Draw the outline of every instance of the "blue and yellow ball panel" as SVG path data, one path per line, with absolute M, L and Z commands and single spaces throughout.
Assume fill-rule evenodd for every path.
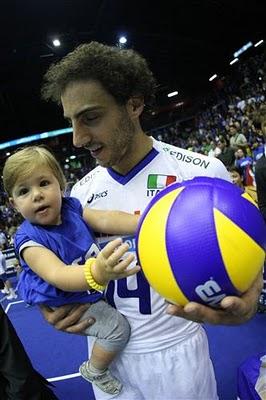
M 173 302 L 185 305 L 189 301 L 196 301 L 213 305 L 226 295 L 237 295 L 247 290 L 262 267 L 265 255 L 266 241 L 266 229 L 264 221 L 256 206 L 250 201 L 238 187 L 226 181 L 216 178 L 199 177 L 192 180 L 173 184 L 162 191 L 153 199 L 144 212 L 139 225 L 137 236 L 137 251 L 139 262 L 149 283 L 160 295 Z
M 188 300 L 183 293 L 178 284 L 170 265 L 167 252 L 165 236 L 165 227 L 167 222 L 168 216 L 165 210 L 169 209 L 172 203 L 178 194 L 178 193 L 184 189 L 181 187 L 167 193 L 160 201 L 153 201 L 153 205 L 145 214 L 145 218 L 142 218 L 141 227 L 137 236 L 137 253 L 139 262 L 146 277 L 153 289 L 160 293 L 162 297 L 175 302 L 182 302 L 183 305 L 188 302 Z
M 223 261 L 219 248 L 216 235 L 213 211 L 211 206 L 213 195 L 212 190 L 205 190 L 201 187 L 192 185 L 185 188 L 180 196 L 174 202 L 169 213 L 166 231 L 166 236 L 167 250 L 171 267 L 177 282 L 182 283 L 182 290 L 186 297 L 193 301 L 202 301 L 195 291 L 196 287 L 212 279 L 219 284 L 223 282 L 223 292 L 230 294 L 236 294 L 237 292 L 224 268 Z
M 264 262 L 265 256 L 265 250 L 259 245 L 243 230 L 239 229 L 239 226 L 237 225 L 224 215 L 218 210 L 214 210 L 215 223 L 216 227 L 216 233 L 220 250 L 225 268 L 233 284 L 240 292 L 244 292 L 249 288 L 250 284 L 256 277 L 260 269 Z

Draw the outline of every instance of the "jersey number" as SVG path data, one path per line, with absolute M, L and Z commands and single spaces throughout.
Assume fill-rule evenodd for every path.
M 127 279 L 123 278 L 117 281 L 117 296 L 121 298 L 139 298 L 139 312 L 142 314 L 151 314 L 150 286 L 141 272 L 138 272 L 136 276 L 137 284 L 137 289 L 128 289 L 127 284 Z M 110 304 L 115 308 L 114 296 L 114 292 L 115 288 L 114 281 L 110 281 L 108 287 L 106 294 L 107 299 Z

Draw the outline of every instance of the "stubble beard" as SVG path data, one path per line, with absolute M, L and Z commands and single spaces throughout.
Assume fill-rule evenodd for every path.
M 134 138 L 136 134 L 136 130 L 134 125 L 128 116 L 126 112 L 122 112 L 118 127 L 113 132 L 112 139 L 112 143 L 109 144 L 110 158 L 108 161 L 104 162 L 98 161 L 98 164 L 106 168 L 115 167 L 121 165 L 125 159 L 126 163 L 130 158 L 134 150 Z

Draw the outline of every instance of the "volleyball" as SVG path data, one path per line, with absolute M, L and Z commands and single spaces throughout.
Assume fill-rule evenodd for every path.
M 266 246 L 266 226 L 258 208 L 252 198 L 236 185 L 219 178 L 197 177 L 180 183 L 174 183 L 164 189 L 149 203 L 140 220 L 136 238 L 137 253 L 138 261 L 146 278 L 153 289 L 170 302 L 184 305 L 190 301 L 194 301 L 216 307 L 226 295 L 239 295 L 249 288 L 263 266 Z

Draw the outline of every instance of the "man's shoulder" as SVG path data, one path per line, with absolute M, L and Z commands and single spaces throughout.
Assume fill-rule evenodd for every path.
M 71 190 L 71 196 L 76 197 L 75 194 L 78 190 L 78 192 L 83 189 L 82 188 L 87 186 L 92 183 L 95 178 L 105 172 L 105 168 L 98 166 L 92 170 L 89 172 L 82 178 L 77 182 L 73 186 Z
M 194 152 L 190 150 L 177 147 L 173 145 L 167 143 L 155 141 L 154 147 L 161 153 L 165 155 L 170 160 L 175 163 L 178 163 L 178 167 L 186 173 L 184 174 L 190 176 L 203 175 L 212 176 L 216 177 L 220 177 L 224 179 L 229 180 L 229 174 L 224 165 L 220 160 L 215 157 L 210 157 L 206 155 L 199 153 Z

